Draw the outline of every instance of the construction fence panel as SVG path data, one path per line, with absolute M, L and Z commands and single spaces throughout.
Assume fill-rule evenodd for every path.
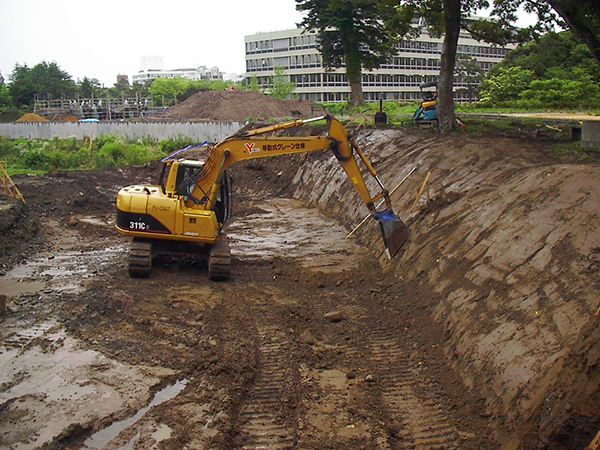
M 166 122 L 151 123 L 145 122 L 127 122 L 73 123 L 68 122 L 60 123 L 47 123 L 36 122 L 32 123 L 0 123 L 0 135 L 10 139 L 34 139 L 38 138 L 49 139 L 56 137 L 61 138 L 69 138 L 74 137 L 81 140 L 88 136 L 117 135 L 129 140 L 135 140 L 149 137 L 159 140 L 182 137 L 201 143 L 207 141 L 211 143 L 218 142 L 234 134 L 246 124 L 238 122 L 176 122 L 172 123 Z

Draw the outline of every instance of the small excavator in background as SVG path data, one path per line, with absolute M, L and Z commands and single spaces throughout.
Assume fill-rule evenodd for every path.
M 410 235 L 406 226 L 393 212 L 388 191 L 382 183 L 373 167 L 342 124 L 333 117 L 324 116 L 311 119 L 296 120 L 247 131 L 224 140 L 212 147 L 205 161 L 166 158 L 158 185 L 131 185 L 120 190 L 117 197 L 116 227 L 118 231 L 133 238 L 129 255 L 128 268 L 131 277 L 148 277 L 151 271 L 153 254 L 208 254 L 208 271 L 210 280 L 225 280 L 229 278 L 231 269 L 231 256 L 225 229 L 231 210 L 230 179 L 226 169 L 239 161 L 316 151 L 331 150 L 341 165 L 358 194 L 373 218 L 379 222 L 388 257 L 392 258 Z M 328 135 L 296 137 L 272 136 L 274 132 L 300 126 L 325 119 L 328 123 Z M 381 189 L 379 195 L 371 196 L 353 154 L 358 155 Z M 382 201 L 386 208 L 378 212 L 375 204 Z
M 422 101 L 418 108 L 413 115 L 412 121 L 417 124 L 424 123 L 432 124 L 438 121 L 437 108 L 437 82 L 427 82 L 429 83 L 424 83 L 419 86 L 421 91 Z

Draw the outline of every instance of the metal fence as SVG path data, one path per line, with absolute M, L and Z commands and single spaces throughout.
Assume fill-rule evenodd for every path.
M 150 123 L 144 122 L 111 122 L 89 123 L 68 122 L 54 123 L 0 123 L 0 135 L 10 139 L 30 139 L 41 138 L 48 139 L 56 137 L 61 138 L 67 138 L 74 137 L 78 139 L 83 139 L 87 136 L 118 135 L 128 140 L 134 140 L 149 137 L 159 140 L 182 137 L 191 139 L 198 142 L 218 142 L 234 134 L 246 124 L 238 122 L 154 122 Z

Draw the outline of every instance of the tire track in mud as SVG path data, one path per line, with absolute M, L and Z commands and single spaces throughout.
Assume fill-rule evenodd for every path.
M 249 310 L 256 320 L 257 332 L 260 340 L 258 355 L 259 370 L 252 383 L 248 386 L 245 397 L 237 415 L 237 420 L 239 432 L 236 449 L 245 450 L 256 450 L 261 449 L 280 450 L 294 448 L 296 441 L 296 428 L 284 411 L 285 405 L 291 401 L 287 396 L 293 387 L 291 382 L 294 378 L 288 357 L 291 344 L 287 335 L 282 331 L 275 318 L 268 313 L 269 308 L 273 311 L 273 304 L 269 305 L 264 301 L 255 299 Z
M 375 308 L 366 308 L 350 301 L 344 305 L 337 306 L 347 321 L 356 322 L 365 337 L 364 343 L 365 348 L 348 348 L 343 351 L 354 360 L 362 358 L 366 366 L 371 368 L 380 387 L 383 416 L 387 417 L 385 428 L 373 429 L 372 434 L 377 447 L 382 450 L 409 449 L 431 450 L 440 449 L 459 449 L 459 432 L 450 422 L 444 407 L 436 398 L 437 390 L 418 369 L 421 363 L 417 363 L 417 369 L 411 358 L 411 351 L 400 341 L 397 330 L 390 326 L 390 318 L 376 317 Z
M 457 431 L 450 423 L 442 407 L 429 392 L 430 387 L 426 381 L 421 378 L 411 366 L 410 356 L 398 343 L 395 337 L 387 330 L 376 328 L 371 331 L 370 346 L 372 362 L 380 378 L 383 400 L 387 414 L 392 418 L 399 421 L 401 426 L 395 437 L 398 442 L 390 448 L 403 448 L 434 449 L 453 449 L 458 448 Z

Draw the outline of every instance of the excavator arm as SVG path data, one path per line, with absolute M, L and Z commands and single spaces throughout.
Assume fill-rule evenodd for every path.
M 353 140 L 349 138 L 348 132 L 340 122 L 331 116 L 324 116 L 311 119 L 293 121 L 251 130 L 242 135 L 229 138 L 215 145 L 201 171 L 194 175 L 194 179 L 186 181 L 191 189 L 189 193 L 189 206 L 201 209 L 210 210 L 214 209 L 224 173 L 229 166 L 245 160 L 316 151 L 331 150 L 341 165 L 358 194 L 372 216 L 379 222 L 389 258 L 393 257 L 408 237 L 408 230 L 404 223 L 393 213 L 388 191 L 380 180 L 371 164 Z M 325 119 L 328 125 L 328 136 L 280 137 L 268 135 L 279 130 L 302 126 L 306 124 Z M 381 190 L 379 194 L 371 196 L 353 153 L 358 155 L 378 184 Z M 382 211 L 376 211 L 375 203 L 383 199 L 387 208 Z M 175 188 L 176 180 L 170 178 L 167 183 L 167 190 Z

